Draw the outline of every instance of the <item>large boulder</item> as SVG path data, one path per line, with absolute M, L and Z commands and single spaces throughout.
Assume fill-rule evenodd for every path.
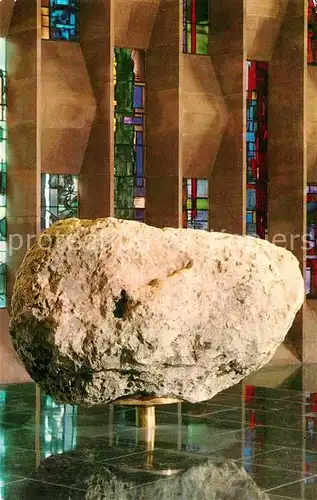
M 93 221 L 71 219 L 57 223 L 45 232 L 27 254 L 17 274 L 12 303 L 11 333 L 14 346 L 30 374 L 43 390 L 59 400 L 75 404 L 99 404 L 130 395 L 174 396 L 193 402 L 209 399 L 220 391 L 238 382 L 245 376 L 268 362 L 284 338 L 304 300 L 304 284 L 297 260 L 290 252 L 255 238 L 185 229 L 159 229 L 136 222 L 109 218 Z

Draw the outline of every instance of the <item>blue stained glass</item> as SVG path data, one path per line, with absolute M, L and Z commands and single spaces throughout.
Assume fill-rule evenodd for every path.
M 143 118 L 142 116 L 138 116 L 136 117 L 124 117 L 124 124 L 127 125 L 143 125 Z
M 136 132 L 136 144 L 139 145 L 143 145 L 143 133 L 141 132 Z
M 137 108 L 143 108 L 143 87 L 141 86 L 135 86 L 134 89 L 134 99 L 133 97 L 134 103 L 134 107 Z
M 145 187 L 143 185 L 143 179 L 141 178 L 142 179 L 137 178 L 137 187 L 135 187 L 135 196 L 138 197 L 144 197 L 145 195 Z M 138 182 L 140 179 L 142 184 L 138 185 Z
M 50 39 L 72 41 L 79 41 L 79 0 L 49 0 L 49 7 L 47 1 L 42 1 L 42 36 L 46 39 Z
M 143 173 L 143 150 L 142 146 L 137 146 L 136 149 L 136 175 L 139 177 L 141 177 Z
M 247 142 L 253 143 L 251 142 L 255 141 L 256 137 L 254 132 L 247 132 L 246 137 Z
M 208 198 L 208 180 L 206 179 L 198 179 L 197 182 L 197 197 L 200 198 Z
M 139 187 L 143 187 L 144 184 L 143 177 L 137 177 L 136 180 L 136 186 Z
M 247 212 L 246 221 L 248 223 L 252 223 L 253 221 L 253 213 L 251 212 Z
M 247 189 L 247 209 L 250 210 L 255 210 L 256 208 L 256 190 L 254 189 Z
M 142 209 L 135 209 L 135 219 L 138 221 L 143 221 L 144 219 L 144 210 Z
M 197 221 L 208 221 L 208 211 L 203 210 L 199 210 L 197 211 L 197 215 L 196 217 Z

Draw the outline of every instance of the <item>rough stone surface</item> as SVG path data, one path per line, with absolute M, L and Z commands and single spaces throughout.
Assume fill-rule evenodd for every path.
M 209 399 L 220 391 L 240 381 L 243 377 L 267 363 L 283 340 L 304 300 L 304 283 L 296 258 L 288 251 L 256 238 L 183 229 L 158 229 L 136 222 L 110 218 L 93 221 L 70 219 L 53 225 L 27 254 L 17 276 L 12 303 L 11 333 L 14 346 L 30 374 L 43 390 L 59 400 L 77 404 L 98 404 L 133 394 L 178 397 L 193 402 Z
M 230 460 L 203 460 L 198 464 L 198 457 L 195 465 L 186 468 L 168 479 L 166 477 L 160 478 L 158 474 L 151 474 L 149 470 L 132 469 L 124 466 L 111 465 L 111 461 L 107 463 L 102 463 L 93 460 L 95 450 L 91 449 L 86 452 L 82 451 L 53 456 L 41 462 L 30 482 L 23 485 L 25 495 L 18 498 L 43 498 L 43 485 L 50 484 L 68 484 L 71 477 L 75 482 L 71 485 L 74 489 L 67 490 L 67 499 L 83 499 L 82 492 L 83 486 L 86 491 L 84 498 L 88 500 L 103 500 L 107 499 L 120 500 L 138 500 L 142 499 L 173 500 L 269 500 L 269 496 L 261 490 L 243 468 Z M 127 455 L 131 454 L 131 451 L 127 450 Z M 181 454 L 179 456 L 181 462 Z M 53 498 L 61 498 L 57 496 Z

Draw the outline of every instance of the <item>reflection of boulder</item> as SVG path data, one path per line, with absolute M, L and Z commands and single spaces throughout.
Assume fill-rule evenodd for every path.
M 132 395 L 172 396 L 193 402 L 209 399 L 222 390 L 237 383 L 245 376 L 268 362 L 288 331 L 304 298 L 304 284 L 297 260 L 291 253 L 268 242 L 249 237 L 183 229 L 160 229 L 136 222 L 110 218 L 93 221 L 71 219 L 59 222 L 47 230 L 27 254 L 17 275 L 12 302 L 11 336 L 16 349 L 30 374 L 46 393 L 61 401 L 72 404 L 97 404 Z
M 94 460 L 93 450 L 85 458 L 82 454 L 78 457 L 78 452 L 53 456 L 43 461 L 33 477 L 37 481 L 30 481 L 20 494 L 19 499 L 42 498 L 47 486 L 45 483 L 72 486 L 75 490 L 55 491 L 54 500 L 71 499 L 104 500 L 109 498 L 116 500 L 174 500 L 178 499 L 187 500 L 269 500 L 268 496 L 260 490 L 245 470 L 230 460 L 219 461 L 196 458 L 195 465 L 189 466 L 173 476 L 172 471 L 170 477 L 160 477 L 151 471 L 139 470 L 117 465 L 119 461 L 124 463 L 124 458 L 116 461 L 116 465 L 99 463 Z M 189 455 L 179 455 L 185 457 Z

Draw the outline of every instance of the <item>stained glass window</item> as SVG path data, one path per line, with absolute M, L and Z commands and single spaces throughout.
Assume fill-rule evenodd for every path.
M 184 179 L 183 184 L 183 227 L 188 228 L 195 229 L 208 230 L 209 212 L 208 185 L 208 179 L 199 179 L 193 178 L 191 179 Z
M 115 140 L 115 216 L 122 219 L 126 219 L 144 221 L 145 217 L 145 100 L 145 51 L 128 49 L 115 48 L 114 60 L 115 68 L 115 106 L 114 130 Z
M 76 406 L 67 405 L 55 403 L 50 396 L 42 396 L 41 401 L 41 422 L 42 420 L 41 431 L 42 435 L 41 437 L 42 451 L 45 459 L 51 455 L 62 454 L 75 449 L 77 444 L 77 418 L 78 410 Z
M 42 39 L 77 41 L 79 40 L 79 0 L 41 0 L 42 35 Z
M 308 64 L 317 64 L 317 0 L 308 0 L 308 45 L 307 60 Z
M 247 129 L 246 133 L 247 165 L 247 200 L 246 223 L 247 234 L 266 239 L 268 231 L 267 217 L 268 197 L 268 167 L 267 162 L 268 140 L 268 64 L 265 62 L 247 61 Z
M 209 17 L 208 6 L 209 0 L 183 0 L 183 53 L 199 54 L 204 55 L 208 54 Z
M 41 191 L 41 226 L 42 230 L 47 228 L 58 220 L 70 218 L 74 217 L 78 217 L 78 175 L 60 174 L 42 174 Z
M 309 184 L 307 188 L 307 246 L 306 269 L 305 283 L 306 285 L 306 294 L 312 298 L 317 298 L 317 227 L 317 184 Z
M 6 264 L 7 244 L 6 240 L 7 234 L 6 192 L 7 152 L 7 124 L 6 113 L 7 109 L 6 96 L 6 41 L 4 38 L 0 38 L 0 308 L 4 308 L 7 304 L 6 291 Z

